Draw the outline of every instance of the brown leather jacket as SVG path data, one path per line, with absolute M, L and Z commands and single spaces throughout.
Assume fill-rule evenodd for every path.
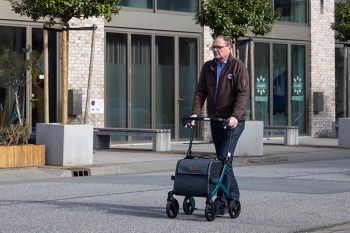
M 247 101 L 249 94 L 249 76 L 246 68 L 244 64 L 241 60 L 234 58 L 230 56 L 227 64 L 221 74 L 222 80 L 217 93 L 216 101 L 215 102 L 216 80 L 216 63 L 214 59 L 205 63 L 202 68 L 193 99 L 192 114 L 200 115 L 201 110 L 206 100 L 207 100 L 207 107 L 208 117 L 213 117 L 228 118 L 232 116 L 236 117 L 238 121 L 246 119 L 247 109 Z

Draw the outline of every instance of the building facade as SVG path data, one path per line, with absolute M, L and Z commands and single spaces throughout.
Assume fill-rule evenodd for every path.
M 207 60 L 212 59 L 212 53 L 209 49 L 212 41 L 210 29 L 195 24 L 193 13 L 201 2 L 197 0 L 180 1 L 158 0 L 133 1 L 124 0 L 122 10 L 109 22 L 99 19 L 80 20 L 76 18 L 70 22 L 72 29 L 97 26 L 97 30 L 69 30 L 69 89 L 81 95 L 82 113 L 69 113 L 69 122 L 76 123 L 86 121 L 97 127 L 146 128 L 166 128 L 172 130 L 172 140 L 177 141 L 188 138 L 188 130 L 182 126 L 181 117 L 191 115 L 191 105 L 193 93 L 201 66 Z M 274 8 L 282 8 L 282 15 L 271 32 L 263 37 L 253 37 L 253 62 L 247 64 L 250 71 L 253 95 L 249 105 L 249 110 L 255 120 L 263 121 L 267 125 L 283 125 L 298 126 L 300 135 L 308 135 L 316 137 L 332 136 L 332 123 L 340 117 L 349 117 L 349 100 L 347 68 L 347 49 L 341 44 L 336 44 L 330 25 L 334 20 L 334 1 L 303 0 L 293 1 L 274 0 Z M 34 22 L 13 12 L 8 1 L 0 0 L 0 43 L 5 44 L 10 42 L 15 50 L 29 45 L 39 52 L 43 51 L 42 22 Z M 50 122 L 60 122 L 61 84 L 60 31 L 51 30 L 49 34 L 49 65 Z M 28 78 L 28 85 L 22 91 L 22 108 L 27 121 L 32 124 L 34 131 L 36 123 L 43 122 L 42 83 L 42 74 L 30 74 Z M 13 102 L 9 91 L 3 85 L 0 90 L 1 118 L 2 126 L 17 120 L 12 110 Z M 210 133 L 207 125 L 202 125 L 195 136 L 203 140 L 210 140 Z M 243 61 L 247 61 L 246 43 L 238 44 L 239 56 Z M 130 141 L 143 140 L 135 137 L 127 139 Z M 125 140 L 125 138 L 115 138 L 115 140 Z

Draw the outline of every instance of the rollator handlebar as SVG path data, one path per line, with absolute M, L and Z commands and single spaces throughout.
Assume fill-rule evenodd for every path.
M 222 118 L 203 117 L 183 117 L 182 120 L 184 126 L 186 126 L 192 121 L 205 121 L 218 122 L 222 122 L 224 127 L 226 127 L 228 123 L 228 119 Z

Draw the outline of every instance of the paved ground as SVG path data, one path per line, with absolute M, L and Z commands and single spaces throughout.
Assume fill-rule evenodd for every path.
M 72 177 L 72 171 L 84 169 L 89 169 L 91 175 L 116 174 L 141 173 L 145 173 L 175 170 L 176 161 L 185 157 L 188 147 L 188 142 L 181 143 L 172 143 L 170 152 L 151 152 L 152 144 L 120 145 L 115 145 L 113 149 L 105 150 L 96 150 L 94 154 L 94 165 L 92 166 L 74 168 L 51 166 L 36 168 L 6 169 L 0 169 L 0 181 L 13 181 L 27 179 L 38 179 L 58 177 Z M 234 157 L 235 166 L 246 165 L 260 163 L 299 161 L 325 159 L 345 158 L 350 156 L 350 150 L 337 148 L 338 140 L 333 138 L 323 138 L 299 137 L 299 146 L 283 146 L 283 139 L 264 139 L 264 155 L 256 157 Z M 211 143 L 194 142 L 192 149 L 194 155 L 202 155 L 215 156 L 214 147 Z
M 177 161 L 185 156 L 188 146 L 188 142 L 183 143 L 172 143 L 172 150 L 168 152 L 156 153 L 151 151 L 151 144 L 123 145 L 115 145 L 113 149 L 107 150 L 97 150 L 94 154 L 94 165 L 85 167 L 74 168 L 51 166 L 36 168 L 6 169 L 0 169 L 0 182 L 14 182 L 23 180 L 53 178 L 62 177 L 71 177 L 74 170 L 88 169 L 92 176 L 110 174 L 130 174 L 174 171 Z M 247 166 L 251 165 L 281 162 L 293 162 L 313 160 L 328 160 L 350 158 L 350 149 L 337 148 L 337 139 L 329 138 L 322 138 L 300 137 L 299 140 L 300 145 L 296 146 L 284 146 L 281 139 L 264 139 L 264 155 L 257 157 L 235 157 L 235 166 Z M 202 155 L 215 156 L 213 144 L 195 142 L 192 149 L 194 155 Z M 350 224 L 341 224 L 339 225 L 330 227 L 326 229 L 320 229 L 309 232 L 325 233 L 334 232 L 350 232 Z

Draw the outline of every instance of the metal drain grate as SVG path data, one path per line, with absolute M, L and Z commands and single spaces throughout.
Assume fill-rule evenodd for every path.
M 90 169 L 74 169 L 72 170 L 71 170 L 73 178 L 74 177 L 88 176 L 92 176 L 91 175 Z

